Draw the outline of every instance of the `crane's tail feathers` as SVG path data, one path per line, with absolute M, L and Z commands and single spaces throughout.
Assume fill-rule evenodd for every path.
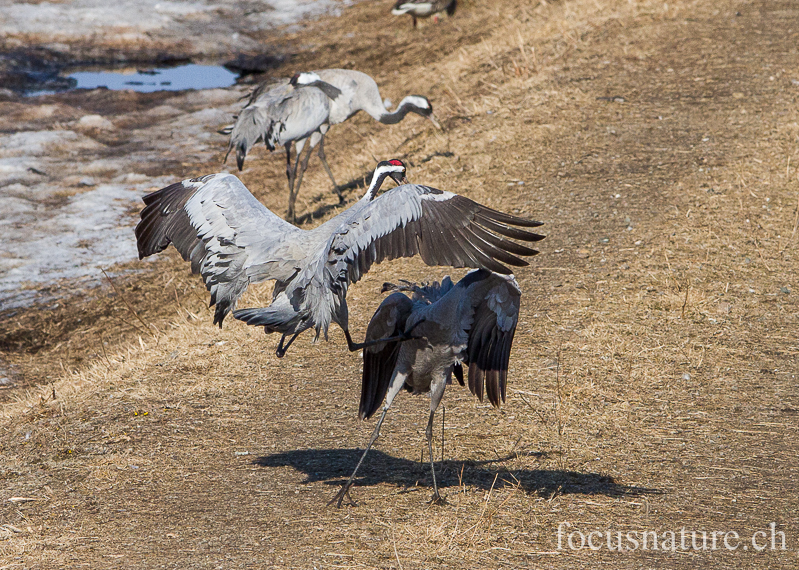
M 453 374 L 461 386 L 465 386 L 464 380 L 463 367 L 461 362 L 457 362 L 453 368 Z
M 484 370 L 475 363 L 471 363 L 469 367 L 468 382 L 470 391 L 482 401 L 486 395 L 493 406 L 498 408 L 506 399 L 507 369 L 492 369 Z
M 228 154 L 235 148 L 238 171 L 242 170 L 247 153 L 252 146 L 263 140 L 271 152 L 275 149 L 275 141 L 280 135 L 284 127 L 281 123 L 276 125 L 276 121 L 270 116 L 257 107 L 244 107 L 236 119 L 236 123 L 219 131 L 221 133 L 230 135 Z
M 244 161 L 246 156 L 247 150 L 246 145 L 242 143 L 238 143 L 236 150 L 236 158 L 238 170 L 242 172 Z
M 456 10 L 457 4 L 457 0 L 452 0 L 452 2 L 447 6 L 446 11 L 447 15 L 449 16 L 453 16 Z

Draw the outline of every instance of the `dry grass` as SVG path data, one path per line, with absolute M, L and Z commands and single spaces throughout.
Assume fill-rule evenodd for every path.
M 411 178 L 547 222 L 542 255 L 518 276 L 526 295 L 514 349 L 508 403 L 498 413 L 454 386 L 446 395 L 446 446 L 440 472 L 448 506 L 428 508 L 429 468 L 420 461 L 427 400 L 401 395 L 353 493 L 361 505 L 339 511 L 323 506 L 351 469 L 374 424 L 356 421 L 360 357 L 346 353 L 339 330 L 317 346 L 302 337 L 284 360 L 274 358 L 275 339 L 234 322 L 213 329 L 202 287 L 174 253 L 156 263 L 163 273 L 118 280 L 118 293 L 78 302 L 54 317 L 18 314 L 3 339 L 4 356 L 39 384 L 12 391 L 2 409 L 3 495 L 36 498 L 28 503 L 3 503 L 0 520 L 22 531 L 0 531 L 0 555 L 10 563 L 34 567 L 367 567 L 372 568 L 489 567 L 793 567 L 796 561 L 797 361 L 797 145 L 795 7 L 788 3 L 572 1 L 517 6 L 514 2 L 465 3 L 456 17 L 423 29 L 427 43 L 386 17 L 383 4 L 355 6 L 292 65 L 323 67 L 338 61 L 372 72 L 394 101 L 407 92 L 428 93 L 448 130 L 440 134 L 415 118 L 389 129 L 360 117 L 332 132 L 327 151 L 338 177 L 358 178 L 381 157 L 408 158 Z M 557 550 L 557 525 L 563 521 L 587 530 L 733 530 L 749 535 L 775 521 L 788 536 L 790 552 L 574 553 Z M 379 286 L 384 280 L 438 278 L 445 273 L 410 260 L 378 267 L 350 291 L 351 320 L 360 334 L 379 299 Z M 253 154 L 242 178 L 270 207 L 280 208 L 282 183 L 281 158 Z M 323 170 L 313 162 L 297 206 L 307 211 L 332 202 Z M 373 33 L 347 38 L 348 30 L 370 21 L 385 22 Z M 264 303 L 269 288 L 252 288 L 242 305 Z

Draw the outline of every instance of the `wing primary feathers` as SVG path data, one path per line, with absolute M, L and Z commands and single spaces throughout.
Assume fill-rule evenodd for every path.
M 515 266 L 525 266 L 529 264 L 526 261 L 522 260 L 507 252 L 502 245 L 498 246 L 490 242 L 490 240 L 496 241 L 498 238 L 474 225 L 470 225 L 460 230 L 466 242 L 473 248 L 493 260 L 495 264 L 499 261 Z M 491 266 L 486 265 L 485 268 L 501 274 L 510 274 L 511 272 L 507 267 L 500 265 L 501 269 Z
M 170 233 L 181 226 L 182 219 L 176 219 L 181 213 L 185 216 L 183 209 L 186 203 L 197 190 L 197 187 L 186 186 L 181 181 L 142 197 L 146 207 L 140 213 L 141 221 L 135 229 L 139 258 L 141 259 L 162 251 L 174 240 Z M 181 252 L 185 257 L 185 252 Z
M 492 219 L 498 222 L 514 226 L 529 227 L 539 227 L 543 225 L 543 222 L 541 222 L 515 216 L 501 212 L 480 204 L 478 204 L 478 212 L 485 217 Z
M 506 279 L 502 283 L 497 276 L 488 276 L 481 279 L 488 279 L 489 288 L 482 293 L 476 305 L 473 323 L 469 333 L 467 356 L 469 363 L 469 388 L 476 396 L 481 397 L 484 393 L 493 406 L 498 407 L 506 400 L 507 376 L 510 352 L 517 324 L 519 302 L 521 293 L 515 281 Z M 475 284 L 480 282 L 481 276 L 475 272 L 473 279 Z
M 511 274 L 511 270 L 499 262 L 500 260 L 513 265 L 526 264 L 521 260 L 509 255 L 494 247 L 479 238 L 471 231 L 475 228 L 471 228 L 460 228 L 455 234 L 463 237 L 464 242 L 468 243 L 472 254 L 476 262 L 473 264 L 465 264 L 461 266 L 474 267 L 481 267 L 502 274 Z
M 431 219 L 425 221 L 430 227 L 431 233 L 437 231 L 443 235 L 447 228 L 453 235 L 454 239 L 449 239 L 441 240 L 439 254 L 445 254 L 445 264 L 455 267 L 468 267 L 475 264 L 475 260 L 468 250 L 472 244 L 468 242 L 461 228 L 452 224 L 452 220 L 447 220 L 442 217 L 442 213 L 435 208 L 429 208 L 427 212 Z M 459 237 L 464 238 L 463 240 L 456 239 Z
M 359 417 L 363 420 L 370 418 L 380 407 L 387 392 L 400 349 L 400 342 L 388 343 L 388 344 L 378 351 L 366 349 L 364 353 L 361 400 L 359 406 Z
M 363 367 L 361 397 L 359 408 L 359 418 L 364 419 L 371 417 L 380 407 L 387 393 L 398 359 L 401 343 L 396 342 L 378 344 L 364 349 L 363 354 Z M 366 341 L 395 336 L 401 331 L 405 330 L 406 321 L 412 310 L 413 303 L 407 296 L 399 292 L 395 292 L 387 297 L 378 308 L 369 323 L 366 333 Z
M 498 222 L 491 218 L 478 213 L 475 217 L 475 221 L 487 229 L 495 232 L 507 237 L 524 241 L 533 242 L 543 239 L 545 236 L 516 228 Z
M 408 257 L 418 254 L 426 264 L 459 267 L 484 268 L 506 276 L 513 273 L 508 266 L 519 267 L 527 266 L 528 262 L 518 256 L 534 256 L 538 251 L 514 240 L 528 243 L 540 240 L 544 236 L 512 226 L 537 227 L 543 223 L 502 213 L 483 206 L 467 198 L 428 187 L 410 184 L 397 187 L 382 194 L 367 204 L 339 230 L 340 240 L 348 250 L 342 254 L 350 265 L 348 276 L 352 284 L 360 279 L 373 264 L 400 257 Z
M 474 224 L 470 228 L 472 232 L 485 241 L 496 247 L 501 249 L 505 252 L 517 255 L 528 256 L 538 255 L 538 251 L 510 240 L 496 235 L 484 229 L 478 225 Z

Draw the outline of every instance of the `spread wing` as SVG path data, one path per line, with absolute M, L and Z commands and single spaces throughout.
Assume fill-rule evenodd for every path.
M 426 264 L 459 267 L 483 268 L 503 274 L 512 273 L 504 263 L 514 266 L 525 266 L 529 264 L 516 256 L 532 256 L 539 252 L 517 242 L 535 242 L 545 237 L 520 228 L 539 227 L 542 223 L 502 213 L 455 194 L 424 186 L 406 184 L 386 192 L 364 206 L 354 211 L 352 216 L 340 226 L 331 239 L 328 261 L 335 269 L 338 278 L 356 282 L 375 263 L 396 258 L 420 255 Z
M 473 272 L 466 276 L 460 283 L 471 277 L 476 280 L 480 278 L 482 282 L 469 287 L 474 310 L 473 321 L 468 333 L 469 337 L 465 362 L 469 364 L 468 381 L 470 391 L 482 401 L 485 392 L 491 404 L 498 408 L 501 402 L 505 402 L 509 356 L 517 324 L 521 293 L 515 277 L 492 274 L 485 272 Z M 484 273 L 484 276 L 474 275 L 476 273 Z
M 250 283 L 270 279 L 287 280 L 295 271 L 290 241 L 305 232 L 286 222 L 269 210 L 255 198 L 238 178 L 230 174 L 220 173 L 183 181 L 144 196 L 145 207 L 135 231 L 140 259 L 162 251 L 172 242 L 185 260 L 190 261 L 193 273 L 200 273 L 211 295 L 210 306 L 216 305 L 214 324 L 220 324 Z
M 387 393 L 397 360 L 401 342 L 379 343 L 363 350 L 363 360 L 362 390 L 359 408 L 359 418 L 366 419 L 372 416 L 380 407 Z M 405 330 L 405 323 L 412 310 L 412 301 L 402 293 L 396 292 L 384 299 L 373 316 L 368 326 L 365 341 L 397 336 Z

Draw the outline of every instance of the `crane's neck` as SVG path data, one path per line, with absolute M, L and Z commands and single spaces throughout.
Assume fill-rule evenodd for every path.
M 389 176 L 389 172 L 378 168 L 374 173 L 368 189 L 363 198 L 364 201 L 372 201 L 377 195 L 385 179 Z
M 429 115 L 431 111 L 428 103 L 424 98 L 417 96 L 408 96 L 402 100 L 394 112 L 383 111 L 379 116 L 372 115 L 375 119 L 384 124 L 395 124 L 401 121 L 410 112 L 414 112 L 423 116 Z

